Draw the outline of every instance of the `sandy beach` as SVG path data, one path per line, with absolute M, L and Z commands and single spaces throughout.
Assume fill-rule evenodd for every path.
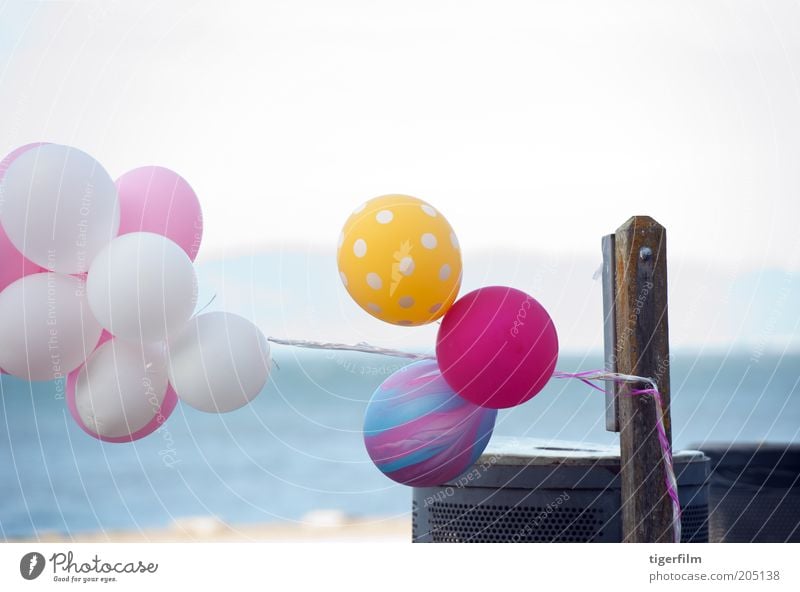
M 76 543 L 91 542 L 188 542 L 411 542 L 411 521 L 407 518 L 351 518 L 336 512 L 319 511 L 311 513 L 301 521 L 242 525 L 229 525 L 213 517 L 197 517 L 176 520 L 170 527 L 158 529 L 145 528 L 138 530 L 110 530 L 71 534 L 55 533 L 44 533 L 37 537 L 9 540 L 9 542 L 72 542 Z

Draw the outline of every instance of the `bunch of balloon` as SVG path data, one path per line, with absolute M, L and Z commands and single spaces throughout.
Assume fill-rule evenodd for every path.
M 498 409 L 519 405 L 537 394 L 553 375 L 558 353 L 556 328 L 546 310 L 532 297 L 514 288 L 495 286 L 482 288 L 457 299 L 462 277 L 461 251 L 455 233 L 441 212 L 422 200 L 407 195 L 387 195 L 370 200 L 355 210 L 346 222 L 338 243 L 338 272 L 347 291 L 360 307 L 382 321 L 405 326 L 418 326 L 441 319 L 436 342 L 436 360 L 419 361 L 397 371 L 381 384 L 367 404 L 364 426 L 364 440 L 368 454 L 376 466 L 389 478 L 412 487 L 446 483 L 468 470 L 485 449 L 494 428 Z
M 99 162 L 81 150 L 63 145 L 40 143 L 26 145 L 10 153 L 0 165 L 0 256 L 4 263 L 0 277 L 0 367 L 5 372 L 30 381 L 66 379 L 66 400 L 71 415 L 86 433 L 106 442 L 130 442 L 154 432 L 169 417 L 179 399 L 201 410 L 221 413 L 241 407 L 254 398 L 266 383 L 270 367 L 269 346 L 258 327 L 236 315 L 219 311 L 196 315 L 197 281 L 193 263 L 202 239 L 203 223 L 199 199 L 184 178 L 168 169 L 151 165 L 129 171 L 114 182 Z

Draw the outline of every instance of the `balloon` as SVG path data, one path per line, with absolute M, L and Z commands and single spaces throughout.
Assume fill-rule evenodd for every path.
M 5 174 L 5 173 L 16 158 L 30 149 L 47 144 L 48 143 L 36 142 L 23 145 L 13 150 L 4 157 L 0 162 L 0 182 Z
M 160 427 L 173 411 L 178 400 L 167 381 L 165 348 L 163 344 L 135 344 L 115 339 L 111 339 L 99 347 L 89 358 L 83 366 L 70 373 L 67 380 L 66 397 L 68 408 L 73 418 L 86 433 L 102 441 L 121 443 L 133 441 L 145 437 Z
M 0 291 L 21 277 L 34 273 L 45 271 L 42 267 L 26 259 L 10 240 L 0 224 L 0 271 Z M 13 161 L 20 155 L 30 149 L 42 145 L 41 143 L 33 143 L 19 147 L 7 155 L 0 163 L 0 204 L 2 204 L 2 181 L 5 173 Z
M 553 374 L 558 356 L 558 339 L 555 327 L 548 313 L 535 299 L 523 292 L 509 287 L 492 286 L 476 290 L 459 299 L 445 316 L 438 331 L 436 347 L 437 358 L 445 380 L 461 396 L 478 405 L 491 408 L 506 408 L 521 404 L 536 395 L 545 385 Z
M 200 411 L 222 413 L 232 411 L 246 405 L 257 396 L 266 384 L 270 369 L 270 349 L 267 341 L 259 329 L 249 321 L 237 315 L 223 312 L 212 312 L 196 316 L 179 336 L 168 343 L 168 369 L 170 382 L 180 399 Z
M 203 222 L 200 204 L 195 193 L 185 179 L 169 169 L 157 166 L 146 166 L 129 171 L 117 179 L 116 184 L 121 208 L 120 235 L 142 231 L 155 233 L 167 237 L 179 245 L 193 262 L 196 257 L 202 237 Z
M 347 221 L 341 234 L 337 258 L 341 280 L 349 293 L 359 306 L 375 317 L 390 323 L 408 326 L 430 323 L 443 315 L 456 298 L 461 282 L 461 256 L 456 236 L 444 216 L 424 201 L 406 195 L 387 195 L 370 200 L 357 209 Z
M 7 170 L 3 180 L 3 204 L 0 218 L 3 227 L 13 245 L 30 260 L 47 269 L 69 274 L 85 274 L 95 255 L 117 234 L 120 215 L 116 189 L 112 180 L 100 164 L 87 154 L 75 148 L 53 144 L 46 144 L 29 149 L 17 157 Z
M 0 367 L 10 374 L 30 380 L 51 380 L 62 377 L 83 363 L 88 353 L 93 350 L 101 335 L 101 328 L 90 312 L 85 290 L 85 284 L 81 279 L 50 272 L 27 275 L 13 283 L 0 293 Z
M 0 292 L 13 282 L 20 278 L 33 273 L 39 273 L 47 270 L 25 258 L 10 241 L 1 226 L 0 229 L 0 263 Z
M 193 266 L 188 257 L 178 245 L 165 237 L 151 233 L 130 233 L 114 239 L 94 259 L 87 278 L 87 293 L 92 312 L 104 328 L 121 339 L 146 342 L 161 341 L 181 330 L 190 318 L 196 303 L 197 282 Z
M 434 360 L 422 360 L 396 371 L 378 387 L 368 404 L 364 425 L 364 438 L 368 453 L 375 465 L 388 477 L 400 483 L 416 487 L 439 485 L 458 477 L 477 461 L 490 439 L 497 414 L 495 410 L 478 407 L 455 394 L 444 380 Z

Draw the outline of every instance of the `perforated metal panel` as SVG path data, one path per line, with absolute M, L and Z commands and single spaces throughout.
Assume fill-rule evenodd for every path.
M 621 540 L 619 457 L 616 449 L 522 439 L 497 439 L 470 471 L 455 482 L 438 487 L 414 489 L 412 505 L 412 526 L 414 542 L 612 542 Z M 689 452 L 674 455 L 682 508 L 682 542 L 708 542 L 708 494 L 705 482 L 709 460 L 701 454 Z
M 774 491 L 718 486 L 712 481 L 711 503 L 713 510 L 711 520 L 711 541 L 718 542 L 800 542 L 800 491 Z
M 602 509 L 588 508 L 560 508 L 548 512 L 548 508 L 541 506 L 520 507 L 501 505 L 476 506 L 435 502 L 430 509 L 430 521 L 433 542 L 591 542 L 603 536 L 602 527 L 604 520 Z
M 800 542 L 800 445 L 772 443 L 757 443 L 753 444 L 703 444 L 702 449 L 711 459 L 710 496 L 710 541 L 715 542 Z
M 709 542 L 709 508 L 707 504 L 703 505 L 689 505 L 682 508 L 681 522 L 682 528 L 682 533 L 681 542 Z

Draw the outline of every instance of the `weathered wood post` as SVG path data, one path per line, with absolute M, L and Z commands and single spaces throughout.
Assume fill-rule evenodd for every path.
M 671 441 L 667 286 L 666 230 L 656 221 L 646 216 L 634 216 L 622 225 L 614 234 L 603 238 L 603 285 L 605 324 L 605 357 L 607 370 L 651 378 L 657 382 L 664 406 L 664 419 L 667 437 Z M 607 390 L 606 425 L 608 430 L 620 432 L 623 542 L 673 542 L 671 502 L 666 490 L 662 457 L 656 429 L 656 404 L 652 397 L 626 396 L 633 388 L 648 388 L 646 384 L 609 384 Z

